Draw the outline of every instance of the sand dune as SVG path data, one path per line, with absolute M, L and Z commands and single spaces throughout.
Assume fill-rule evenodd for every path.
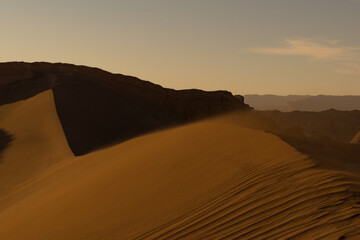
M 12 135 L 13 140 L 1 155 L 0 172 L 0 198 L 20 184 L 34 176 L 53 164 L 65 158 L 74 157 L 69 148 L 56 112 L 52 92 L 46 91 L 30 99 L 6 105 L 0 106 L 0 128 L 4 129 L 7 133 Z
M 23 185 L 22 190 L 17 193 L 21 198 L 5 206 L 0 203 L 0 239 L 207 239 L 339 239 L 344 236 L 348 239 L 359 239 L 360 212 L 359 181 L 349 173 L 318 168 L 315 161 L 298 152 L 277 137 L 259 130 L 252 130 L 218 119 L 213 119 L 143 136 L 118 145 L 83 156 L 62 161 L 46 170 Z M 66 150 L 62 155 L 68 155 Z
M 354 137 L 351 142 L 352 143 L 360 143 L 360 130 Z

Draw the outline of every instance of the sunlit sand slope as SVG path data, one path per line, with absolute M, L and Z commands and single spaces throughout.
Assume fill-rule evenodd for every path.
M 354 137 L 351 142 L 352 143 L 360 143 L 360 130 Z
M 58 119 L 51 90 L 42 93 L 30 99 L 6 105 L 0 107 L 0 127 L 8 133 L 12 135 L 13 140 L 5 150 L 1 156 L 0 162 L 0 198 L 10 191 L 15 189 L 18 184 L 22 183 L 43 170 L 62 159 L 73 156 L 69 148 L 60 123 Z
M 355 239 L 360 232 L 360 201 L 358 193 L 358 183 L 353 176 L 339 172 L 315 168 L 315 162 L 295 150 L 277 137 L 260 131 L 247 129 L 217 120 L 209 120 L 137 138 L 119 145 L 81 157 L 63 161 L 44 172 L 23 187 L 33 189 L 20 200 L 0 209 L 0 239 L 163 239 L 290 239 L 338 239 L 344 236 L 348 239 Z

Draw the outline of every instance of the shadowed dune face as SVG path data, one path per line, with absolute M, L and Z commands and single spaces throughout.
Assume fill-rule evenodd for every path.
M 0 239 L 190 239 L 338 239 L 343 236 L 349 239 L 353 239 L 360 234 L 359 181 L 349 173 L 333 170 L 317 169 L 315 161 L 301 154 L 277 137 L 259 130 L 253 130 L 231 123 L 237 119 L 230 117 L 204 121 L 144 136 L 80 157 L 65 160 L 43 172 L 24 185 L 15 195 L 24 192 L 21 199 L 2 207 L 0 199 Z
M 12 136 L 5 131 L 1 129 L 0 130 L 0 164 L 1 162 L 1 155 L 3 151 L 4 151 L 11 141 L 12 140 Z
M 273 134 L 279 137 L 288 144 L 295 148 L 296 150 L 305 154 L 317 160 L 317 165 L 326 169 L 341 169 L 359 174 L 360 172 L 360 148 L 358 144 L 353 144 L 346 142 L 337 141 L 327 137 L 307 136 L 297 122 L 292 122 L 288 120 L 294 120 L 293 118 L 287 119 L 283 116 L 284 120 L 276 122 L 271 118 L 267 118 L 267 112 L 255 111 L 247 112 L 232 114 L 228 114 L 222 117 L 226 122 L 236 125 L 248 128 L 260 130 Z M 286 126 L 278 125 L 283 121 L 288 121 L 293 126 L 284 125 Z
M 338 169 L 343 169 L 347 171 L 353 172 L 360 175 L 360 147 L 358 144 L 354 144 L 338 142 L 331 140 L 327 139 L 311 138 L 295 136 L 288 135 L 284 132 L 282 133 L 276 134 L 283 140 L 295 148 L 299 151 L 317 160 L 319 166 L 323 168 Z
M 349 143 L 356 133 L 360 131 L 360 111 L 347 111 L 327 110 L 329 111 L 317 112 L 304 112 L 298 111 L 290 112 L 268 111 L 259 111 L 259 113 L 270 120 L 275 122 L 278 126 L 284 130 L 288 130 L 292 128 L 299 128 L 305 136 L 315 138 L 327 138 L 338 142 Z
M 257 118 L 262 118 L 262 122 L 267 122 L 267 127 L 261 129 L 275 134 L 302 153 L 306 154 L 315 159 L 319 160 L 319 165 L 325 168 L 341 168 L 358 173 L 360 173 L 360 148 L 358 144 L 349 144 L 351 140 L 360 129 L 360 111 L 355 111 L 345 112 L 332 110 L 321 112 L 302 112 L 298 111 L 285 113 L 277 111 L 255 111 L 251 113 L 252 119 Z
M 81 155 L 96 149 L 156 130 L 230 111 L 249 109 L 242 99 L 235 98 L 231 93 L 225 91 L 207 92 L 199 90 L 185 90 L 177 91 L 159 86 L 133 77 L 109 73 L 98 69 L 67 64 L 33 63 L 6 63 L 0 65 L 0 105 L 28 98 L 48 89 L 53 89 L 57 111 L 69 144 L 75 155 Z

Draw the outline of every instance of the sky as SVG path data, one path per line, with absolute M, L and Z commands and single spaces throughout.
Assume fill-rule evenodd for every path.
M 303 94 L 360 95 L 360 0 L 116 0 L 0 0 L 0 62 L 17 61 L 33 62 L 37 61 L 62 62 L 98 67 L 111 72 L 135 76 L 170 88 L 181 89 L 194 88 L 208 90 L 228 90 L 235 94 Z

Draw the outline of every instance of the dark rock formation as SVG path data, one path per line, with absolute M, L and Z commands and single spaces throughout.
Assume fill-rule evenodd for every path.
M 67 64 L 29 63 L 14 62 L 0 64 L 0 105 L 14 102 L 28 98 L 48 89 L 53 90 L 57 112 L 70 146 L 75 155 L 81 155 L 113 143 L 126 140 L 144 133 L 169 126 L 199 119 L 234 110 L 244 110 L 249 108 L 242 100 L 233 96 L 230 92 L 224 91 L 207 92 L 199 90 L 179 90 L 167 89 L 160 86 L 134 77 L 110 73 L 99 69 Z
M 356 129 L 360 129 L 360 111 L 355 111 L 345 112 L 332 110 L 321 112 L 295 112 L 285 113 L 278 111 L 258 111 L 249 111 L 239 115 L 237 122 L 244 127 L 262 130 L 276 135 L 300 152 L 301 152 L 316 160 L 320 167 L 329 169 L 333 168 L 342 169 L 352 172 L 360 173 L 360 145 L 355 142 L 352 144 L 347 141 Z

